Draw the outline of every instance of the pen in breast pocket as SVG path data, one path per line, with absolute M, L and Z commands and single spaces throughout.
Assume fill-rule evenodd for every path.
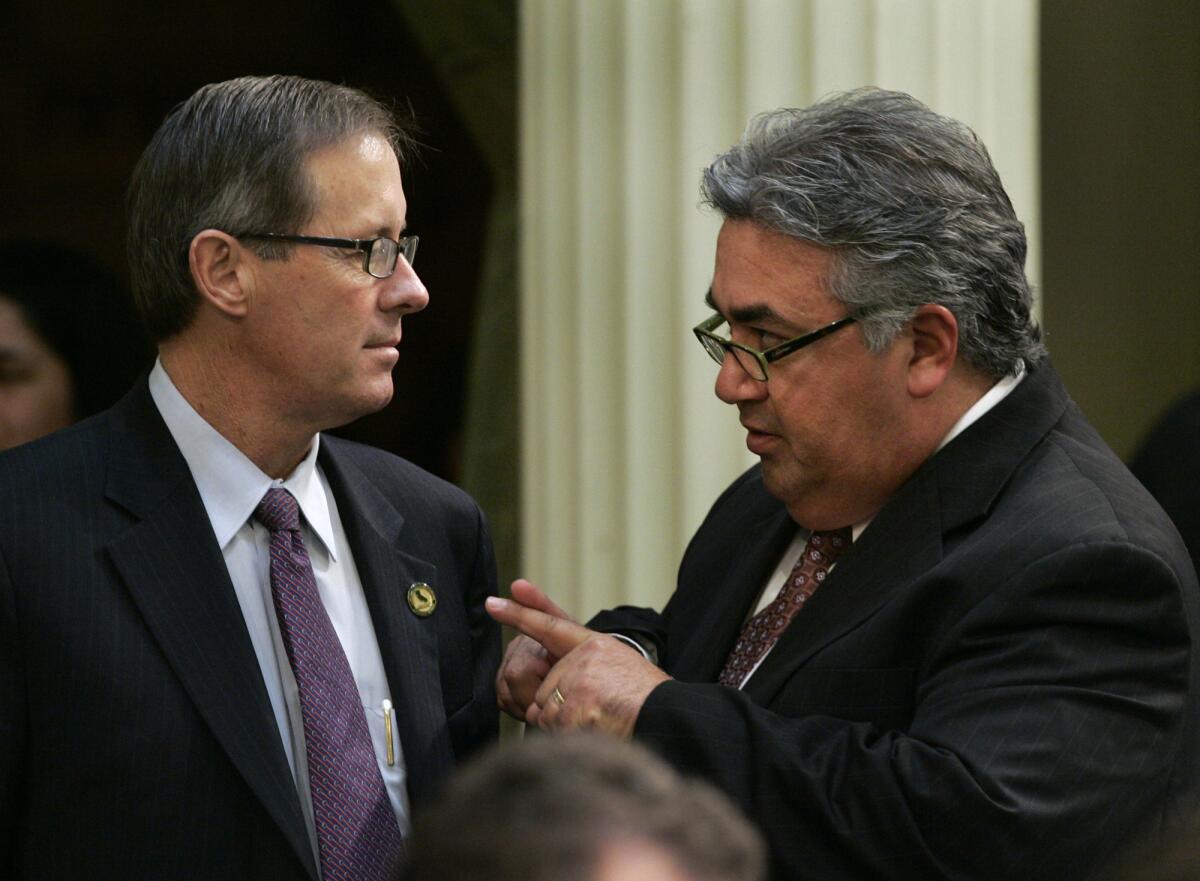
M 388 766 L 394 766 L 395 762 L 393 739 L 392 710 L 392 702 L 385 698 L 382 702 L 382 709 L 384 720 L 384 726 L 386 745 L 386 758 Z

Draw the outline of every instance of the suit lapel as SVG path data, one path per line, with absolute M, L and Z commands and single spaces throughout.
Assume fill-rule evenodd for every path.
M 756 702 L 767 706 L 792 673 L 820 651 L 874 613 L 899 585 L 907 584 L 939 562 L 942 555 L 941 534 L 935 481 L 927 475 L 910 480 L 880 513 L 850 549 L 843 554 L 832 573 L 805 604 L 745 686 L 745 690 Z
M 404 548 L 403 533 L 404 518 L 394 505 L 374 486 L 341 449 L 336 438 L 322 436 L 320 461 L 337 501 L 338 510 L 349 541 L 372 618 L 396 714 L 411 799 L 419 802 L 452 767 L 453 757 L 446 731 L 447 724 L 441 689 L 435 617 L 418 618 L 408 607 L 407 592 L 410 585 L 420 581 L 439 588 L 437 567 Z
M 697 636 L 687 640 L 677 658 L 669 658 L 667 666 L 672 675 L 685 681 L 708 682 L 716 680 L 762 586 L 796 532 L 797 526 L 781 505 L 763 493 L 764 509 L 748 513 L 751 524 L 743 530 L 741 543 L 729 554 L 730 568 L 713 574 L 708 587 L 695 593 L 703 602 L 694 621 L 688 620 L 687 631 Z
M 793 673 L 822 649 L 875 613 L 895 591 L 909 585 L 938 564 L 945 553 L 944 543 L 959 529 L 985 515 L 1020 462 L 1061 417 L 1070 400 L 1049 362 L 1037 368 L 1006 398 L 925 463 L 887 503 L 786 630 L 755 674 L 746 683 L 745 690 L 756 702 L 767 706 Z
M 110 466 L 106 484 L 107 498 L 131 512 L 138 521 L 109 545 L 108 552 L 146 623 L 206 724 L 315 879 L 316 872 L 295 786 L 241 610 L 202 503 L 188 469 L 143 383 L 118 406 L 109 442 Z

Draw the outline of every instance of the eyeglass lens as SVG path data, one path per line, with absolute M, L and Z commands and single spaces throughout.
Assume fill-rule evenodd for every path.
M 402 254 L 411 267 L 414 261 L 418 240 L 418 236 L 407 236 L 399 243 L 387 237 L 381 237 L 372 241 L 371 248 L 368 254 L 368 270 L 370 274 L 380 278 L 387 278 L 394 272 L 398 257 Z
M 761 365 L 751 354 L 731 345 L 725 345 L 717 338 L 701 335 L 700 341 L 712 359 L 718 364 L 723 364 L 727 354 L 732 354 L 739 364 L 748 374 L 757 379 L 762 380 L 766 378 Z
M 752 377 L 759 380 L 766 380 L 766 375 L 760 362 L 749 353 L 735 347 L 731 347 L 731 351 L 741 367 Z

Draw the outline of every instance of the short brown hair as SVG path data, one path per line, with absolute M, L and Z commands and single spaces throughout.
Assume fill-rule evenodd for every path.
M 194 315 L 199 300 L 188 267 L 188 250 L 195 235 L 209 227 L 231 232 L 297 232 L 318 208 L 303 166 L 312 153 L 340 143 L 359 132 L 376 132 L 387 138 L 400 160 L 413 143 L 409 128 L 401 126 L 393 111 L 359 89 L 294 76 L 247 77 L 206 85 L 170 112 L 139 159 L 129 186 L 127 246 L 134 298 L 148 332 L 158 342 L 185 330 Z M 254 243 L 255 252 L 268 259 L 286 256 L 290 246 L 273 243 Z
M 520 743 L 496 746 L 461 772 L 440 799 L 426 812 L 417 814 L 405 880 L 412 881 L 577 881 L 591 876 L 606 848 L 641 842 L 661 850 L 695 881 L 757 881 L 765 877 L 765 846 L 760 835 L 726 798 L 709 784 L 681 776 L 644 747 L 593 734 L 570 734 L 552 737 L 531 736 Z

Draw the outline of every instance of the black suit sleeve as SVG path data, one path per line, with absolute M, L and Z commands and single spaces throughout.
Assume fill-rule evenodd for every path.
M 620 634 L 636 642 L 651 659 L 657 662 L 665 657 L 667 636 L 664 616 L 651 608 L 627 606 L 621 606 L 613 609 L 600 612 L 586 624 L 589 628 L 604 633 Z
M 1166 799 L 1170 766 L 1183 733 L 1180 713 L 1188 687 L 1189 641 L 1177 578 L 1157 556 L 1127 544 L 1107 541 L 1069 546 L 1014 571 L 927 647 L 924 668 L 916 671 L 912 722 L 901 729 L 754 704 L 745 693 L 716 685 L 668 681 L 651 693 L 637 721 L 635 736 L 652 745 L 679 767 L 714 781 L 760 823 L 771 843 L 777 876 L 808 881 L 1050 879 L 1085 878 L 1108 828 L 1119 834 Z M 957 585 L 946 584 L 944 596 L 953 597 Z

